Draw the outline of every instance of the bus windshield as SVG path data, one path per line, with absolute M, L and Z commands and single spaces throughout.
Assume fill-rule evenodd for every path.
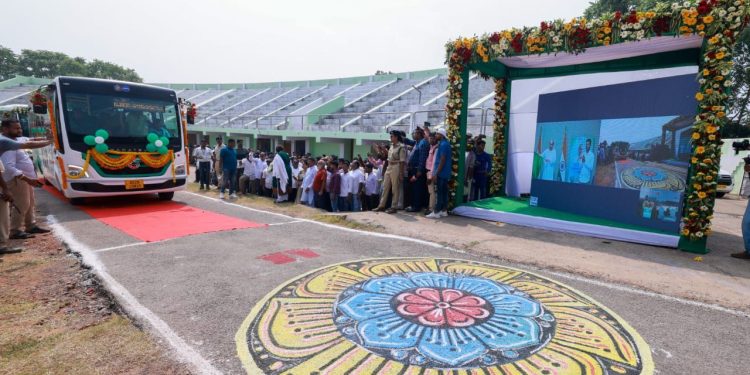
M 84 142 L 84 137 L 95 134 L 100 129 L 106 130 L 109 135 L 105 142 L 110 149 L 139 151 L 145 150 L 148 143 L 147 137 L 151 132 L 169 139 L 168 146 L 178 152 L 181 147 L 181 137 L 178 116 L 177 102 L 148 98 L 142 98 L 112 94 L 68 92 L 64 92 L 63 97 L 64 121 L 70 147 L 79 151 L 84 151 L 89 147 Z

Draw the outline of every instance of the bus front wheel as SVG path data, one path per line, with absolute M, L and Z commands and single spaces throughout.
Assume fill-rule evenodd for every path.
M 174 192 L 164 192 L 162 193 L 158 193 L 158 196 L 159 200 L 163 201 L 167 201 L 172 200 L 174 196 Z

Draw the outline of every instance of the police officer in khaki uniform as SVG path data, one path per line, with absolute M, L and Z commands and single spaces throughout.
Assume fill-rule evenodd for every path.
M 390 214 L 395 213 L 399 202 L 400 188 L 403 179 L 407 158 L 407 151 L 402 143 L 401 132 L 393 130 L 390 134 L 392 144 L 388 153 L 388 165 L 384 175 L 383 190 L 380 202 L 378 207 L 372 211 L 384 211 L 387 203 L 389 192 L 393 194 L 391 202 L 391 206 L 386 212 Z

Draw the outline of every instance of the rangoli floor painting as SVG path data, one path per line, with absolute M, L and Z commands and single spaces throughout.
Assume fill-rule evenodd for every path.
M 255 306 L 237 333 L 238 354 L 249 374 L 505 374 L 650 374 L 654 371 L 649 348 L 639 334 L 613 312 L 590 298 L 564 285 L 524 271 L 482 263 L 451 259 L 377 259 L 337 264 L 305 274 L 278 287 Z

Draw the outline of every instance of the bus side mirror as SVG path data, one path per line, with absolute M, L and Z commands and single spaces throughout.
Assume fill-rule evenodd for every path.
M 48 110 L 46 105 L 36 104 L 34 104 L 33 107 L 33 111 L 35 114 L 39 114 L 43 115 L 47 114 Z

